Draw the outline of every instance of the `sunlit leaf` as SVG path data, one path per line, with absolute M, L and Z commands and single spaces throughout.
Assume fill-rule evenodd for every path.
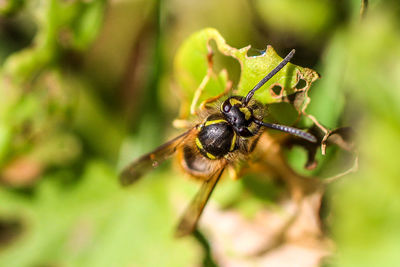
M 244 96 L 265 76 L 280 63 L 282 59 L 271 46 L 267 46 L 266 52 L 258 56 L 247 56 L 250 46 L 239 49 L 229 46 L 217 30 L 211 28 L 207 28 L 196 33 L 189 37 L 181 47 L 177 54 L 175 62 L 175 74 L 183 92 L 183 102 L 186 104 L 180 114 L 187 114 L 189 104 L 192 100 L 196 90 L 199 86 L 207 74 L 208 64 L 208 58 L 210 42 L 213 41 L 217 44 L 218 53 L 234 58 L 240 63 L 241 69 L 240 81 L 235 94 Z M 311 85 L 319 76 L 316 72 L 310 69 L 300 67 L 289 63 L 269 81 L 255 94 L 254 98 L 262 103 L 266 104 L 284 101 L 286 96 L 299 92 L 307 92 Z M 226 76 L 222 72 L 219 76 L 215 75 L 211 76 L 210 83 L 204 88 L 201 99 L 205 99 L 222 93 L 226 85 Z M 294 103 L 295 107 L 299 110 L 303 109 L 304 102 L 308 102 L 304 94 L 299 103 Z M 301 79 L 305 82 L 302 88 L 295 88 Z M 224 77 L 220 83 L 214 83 L 222 75 Z M 274 87 L 279 87 L 278 93 Z

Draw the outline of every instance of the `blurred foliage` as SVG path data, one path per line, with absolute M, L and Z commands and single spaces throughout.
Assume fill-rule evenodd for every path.
M 292 49 L 296 49 L 295 57 L 287 68 L 302 66 L 317 70 L 321 77 L 308 91 L 310 100 L 305 111 L 330 130 L 344 125 L 353 127 L 359 155 L 359 170 L 343 177 L 328 188 L 327 202 L 328 210 L 323 222 L 335 243 L 335 252 L 323 262 L 329 266 L 394 266 L 398 263 L 400 210 L 398 196 L 400 170 L 396 164 L 400 133 L 400 6 L 397 1 L 370 1 L 365 16 L 360 18 L 360 1 L 311 1 L 301 2 L 290 0 L 212 1 L 77 0 L 73 1 L 7 0 L 0 3 L 0 266 L 171 266 L 226 265 L 228 261 L 221 254 L 242 261 L 232 248 L 221 250 L 212 232 L 212 222 L 199 227 L 205 235 L 178 240 L 172 238 L 178 216 L 196 190 L 196 184 L 181 178 L 180 171 L 161 168 L 127 190 L 121 189 L 116 179 L 119 168 L 178 132 L 171 128 L 173 118 L 187 114 L 190 99 L 207 71 L 207 41 L 213 39 L 211 46 L 214 52 L 215 73 L 206 90 L 206 94 L 215 95 L 225 88 L 227 81 L 231 80 L 240 93 L 245 93 L 265 73 L 282 57 Z M 267 206 L 280 211 L 278 200 L 286 191 L 282 185 L 273 181 L 268 173 L 261 175 L 249 175 L 240 181 L 221 181 L 211 202 L 250 220 Z M 354 163 L 348 154 L 331 145 L 324 157 L 318 149 L 316 158 L 319 164 L 314 170 L 304 170 L 308 153 L 300 147 L 285 150 L 285 158 L 295 171 L 305 176 L 326 178 L 346 170 Z M 287 103 L 273 103 L 269 108 L 271 121 L 310 127 L 313 123 L 308 117 L 297 121 L 298 110 Z M 244 66 L 253 60 L 266 60 L 248 69 L 258 71 L 252 77 Z M 265 103 L 274 102 L 269 90 L 256 96 Z M 290 89 L 296 85 L 298 76 L 291 75 Z M 258 255 L 245 258 L 255 266 Z M 254 48 L 240 50 L 235 48 L 250 45 Z M 266 54 L 262 54 L 270 44 L 278 53 L 269 48 Z

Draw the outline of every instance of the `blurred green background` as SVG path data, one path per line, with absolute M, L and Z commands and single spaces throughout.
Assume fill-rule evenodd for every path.
M 400 261 L 400 170 L 397 156 L 400 146 L 400 6 L 397 0 L 382 0 L 370 1 L 366 12 L 360 17 L 361 1 L 315 0 L 306 1 L 284 0 L 221 1 L 83 0 L 5 0 L 0 3 L 0 266 L 292 266 L 287 258 L 294 258 L 300 266 L 397 266 Z M 356 150 L 359 154 L 359 169 L 328 186 L 322 202 L 321 220 L 324 239 L 330 240 L 321 253 L 280 250 L 281 246 L 254 252 L 250 245 L 268 238 L 258 234 L 260 240 L 246 239 L 247 247 L 223 243 L 218 237 L 218 227 L 225 229 L 237 221 L 244 233 L 253 230 L 250 222 L 268 206 L 279 213 L 284 212 L 278 196 L 285 188 L 267 179 L 246 178 L 239 181 L 222 180 L 216 191 L 203 226 L 195 236 L 177 240 L 173 235 L 179 215 L 197 189 L 197 183 L 184 178 L 180 171 L 167 164 L 130 188 L 121 188 L 116 175 L 127 163 L 178 133 L 170 124 L 179 114 L 179 72 L 174 71 L 174 59 L 180 45 L 193 33 L 206 27 L 215 27 L 230 45 L 237 48 L 252 44 L 251 55 L 259 55 L 269 43 L 282 57 L 295 47 L 294 64 L 314 69 L 323 76 L 310 89 L 311 101 L 306 111 L 329 129 L 350 125 L 355 131 Z M 287 152 L 287 158 L 293 169 L 305 175 L 323 178 L 339 173 L 350 167 L 342 151 L 330 146 L 325 157 L 318 151 L 319 167 L 312 172 L 303 169 L 307 154 L 300 147 Z M 237 86 L 241 67 L 231 58 L 220 57 L 215 64 L 217 69 L 227 68 L 229 77 Z M 287 123 L 293 123 L 293 111 L 280 112 L 288 107 L 277 106 L 275 118 Z M 263 226 L 260 231 L 266 233 L 273 230 Z M 221 212 L 215 205 L 224 207 Z

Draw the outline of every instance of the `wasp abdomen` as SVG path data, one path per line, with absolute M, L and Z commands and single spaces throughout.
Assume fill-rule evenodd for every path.
M 222 157 L 236 149 L 236 134 L 232 127 L 226 120 L 222 119 L 213 119 L 209 117 L 205 123 L 200 127 L 200 130 L 196 139 L 196 145 L 201 153 L 205 156 L 210 159 L 217 159 Z

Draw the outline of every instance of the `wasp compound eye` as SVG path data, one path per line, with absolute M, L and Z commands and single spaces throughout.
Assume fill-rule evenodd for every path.
M 223 104 L 222 105 L 222 111 L 225 112 L 229 112 L 232 106 L 231 105 L 228 100 L 226 102 L 225 100 Z

